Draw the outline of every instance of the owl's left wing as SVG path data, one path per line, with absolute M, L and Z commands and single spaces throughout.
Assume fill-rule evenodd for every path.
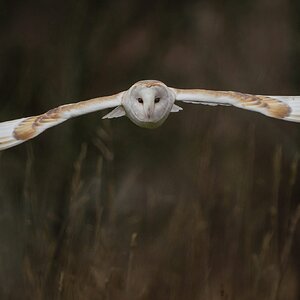
M 247 94 L 238 92 L 228 91 L 216 91 L 200 89 L 179 89 L 171 88 L 176 96 L 176 100 L 194 104 L 219 105 L 231 105 L 240 108 L 258 112 L 270 117 L 296 122 L 300 122 L 300 96 L 268 96 Z
M 60 106 L 50 110 L 43 114 L 0 123 L 0 151 L 17 145 L 35 137 L 49 128 L 57 125 L 71 118 L 97 111 L 109 108 L 117 107 L 121 107 L 123 92 L 119 93 L 111 96 L 106 96 Z M 107 118 L 114 117 L 111 112 L 106 116 Z M 120 112 L 117 116 L 121 116 Z

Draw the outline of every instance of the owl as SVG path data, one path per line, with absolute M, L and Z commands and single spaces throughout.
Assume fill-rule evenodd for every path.
M 134 123 L 139 126 L 145 128 L 156 128 L 162 125 L 171 112 L 178 112 L 183 109 L 175 103 L 184 102 L 193 104 L 220 105 L 231 105 L 240 108 L 255 111 L 274 118 L 295 122 L 300 122 L 300 96 L 268 96 L 247 94 L 238 92 L 228 91 L 216 91 L 200 89 L 180 89 L 169 87 L 160 81 L 154 80 L 144 80 L 138 82 L 131 86 L 128 90 L 109 96 L 100 97 L 89 100 L 63 105 L 36 116 L 27 117 L 0 123 L 0 151 L 20 144 L 37 136 L 49 128 L 60 124 L 74 117 L 93 112 L 110 108 L 115 108 L 102 118 L 107 119 L 115 118 L 126 116 Z

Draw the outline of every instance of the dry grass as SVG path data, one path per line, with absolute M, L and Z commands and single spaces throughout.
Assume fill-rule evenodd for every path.
M 107 129 L 101 129 L 94 140 L 99 152 L 92 169 L 86 170 L 89 150 L 86 144 L 82 145 L 80 153 L 74 163 L 74 172 L 69 183 L 70 189 L 65 198 L 58 196 L 51 204 L 49 198 L 42 199 L 36 186 L 37 181 L 33 151 L 29 148 L 24 179 L 21 219 L 17 221 L 15 212 L 11 221 L 21 230 L 18 237 L 22 252 L 17 254 L 11 247 L 13 255 L 7 257 L 12 265 L 17 256 L 17 267 L 10 275 L 19 278 L 19 287 L 7 289 L 6 296 L 15 299 L 244 299 L 298 299 L 298 275 L 293 262 L 296 258 L 292 254 L 300 216 L 300 208 L 288 209 L 288 219 L 282 216 L 279 207 L 283 205 L 292 206 L 291 201 L 298 175 L 298 153 L 291 159 L 289 179 L 284 181 L 282 177 L 283 158 L 284 154 L 282 147 L 275 147 L 273 155 L 273 167 L 270 179 L 270 198 L 262 201 L 254 198 L 257 194 L 255 162 L 256 150 L 255 130 L 251 127 L 249 131 L 249 144 L 244 147 L 243 160 L 237 162 L 238 168 L 234 167 L 234 186 L 225 186 L 216 188 L 218 174 L 213 173 L 220 167 L 214 164 L 214 149 L 209 140 L 205 141 L 198 157 L 197 178 L 206 178 L 205 184 L 197 182 L 194 190 L 190 191 L 191 185 L 184 183 L 176 188 L 176 194 L 167 196 L 160 184 L 153 191 L 148 181 L 138 192 L 139 209 L 135 198 L 117 189 L 112 169 L 115 163 L 111 141 L 105 140 Z M 133 193 L 139 180 L 135 179 L 124 182 Z M 143 199 L 139 196 L 144 188 L 150 188 Z M 133 170 L 125 170 L 128 177 Z M 281 198 L 282 189 L 287 197 Z M 119 200 L 125 202 L 121 208 Z M 2 277 L 1 286 L 6 284 Z M 165 181 L 168 174 L 162 174 Z M 281 223 L 284 218 L 286 225 Z M 284 198 L 286 203 L 280 203 Z

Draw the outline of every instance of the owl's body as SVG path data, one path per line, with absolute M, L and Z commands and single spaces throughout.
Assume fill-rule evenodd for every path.
M 171 112 L 177 112 L 183 109 L 176 105 L 174 101 L 179 101 L 196 104 L 217 105 L 232 105 L 241 108 L 259 112 L 270 117 L 296 122 L 300 122 L 300 96 L 266 96 L 246 94 L 237 92 L 223 91 L 214 91 L 198 89 L 180 89 L 170 88 L 160 81 L 152 80 L 144 80 L 136 83 L 126 91 L 112 95 L 60 106 L 41 115 L 4 122 L 0 123 L 0 151 L 14 146 L 33 138 L 49 128 L 59 124 L 73 117 L 108 108 L 116 108 L 103 118 L 113 118 L 127 116 L 132 122 L 141 127 L 148 128 L 155 128 L 161 126 Z

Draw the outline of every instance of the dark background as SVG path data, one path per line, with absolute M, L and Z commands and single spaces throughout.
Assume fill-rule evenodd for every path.
M 126 118 L 102 121 L 103 112 L 80 117 L 48 131 L 34 140 L 0 153 L 0 299 L 204 299 L 300 299 L 300 229 L 298 223 L 300 216 L 300 177 L 298 164 L 300 147 L 300 125 L 273 119 L 254 113 L 228 107 L 211 107 L 183 104 L 184 111 L 170 116 L 164 125 L 156 130 L 139 129 Z M 173 87 L 233 90 L 257 94 L 300 95 L 300 2 L 280 0 L 181 1 L 67 1 L 2 1 L 0 5 L 0 121 L 39 114 L 59 105 L 125 90 L 137 80 L 158 79 Z

